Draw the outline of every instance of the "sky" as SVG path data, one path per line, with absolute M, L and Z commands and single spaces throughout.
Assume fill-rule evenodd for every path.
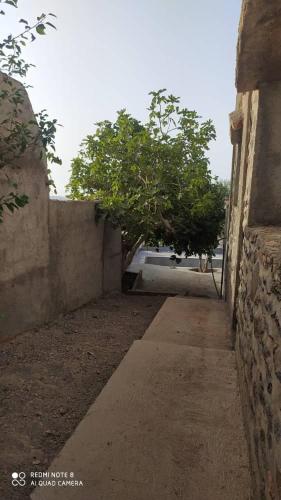
M 37 66 L 28 73 L 27 82 L 33 86 L 28 92 L 35 112 L 46 108 L 51 118 L 56 118 L 63 126 L 58 129 L 56 144 L 58 155 L 63 159 L 63 166 L 52 166 L 52 174 L 59 195 L 63 195 L 70 175 L 71 159 L 77 155 L 82 139 L 95 130 L 94 123 L 105 119 L 114 120 L 118 109 L 125 108 L 140 121 L 146 118 L 150 91 L 166 87 L 168 92 L 180 97 L 183 106 L 196 111 L 205 119 L 212 118 L 217 132 L 217 140 L 211 144 L 209 155 L 212 173 L 223 179 L 230 178 L 231 158 L 231 147 L 229 137 L 228 115 L 235 107 L 235 60 L 238 25 L 241 5 L 241 0 L 78 0 L 19 0 L 19 9 L 6 7 L 7 16 L 1 16 L 2 34 L 18 33 L 20 26 L 16 21 L 23 17 L 31 22 L 42 13 L 54 12 L 58 17 L 55 21 L 57 31 L 50 29 L 47 36 L 41 36 L 26 49 L 25 58 Z

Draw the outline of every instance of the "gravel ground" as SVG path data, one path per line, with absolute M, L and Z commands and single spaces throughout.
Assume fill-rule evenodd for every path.
M 62 447 L 119 364 L 134 340 L 141 338 L 150 323 L 164 301 L 165 297 L 116 295 L 95 301 L 76 311 L 62 316 L 55 321 L 36 329 L 31 330 L 0 346 L 0 396 L 1 400 L 0 417 L 1 432 L 0 441 L 0 500 L 28 499 L 31 491 L 25 487 L 11 487 L 11 472 L 44 471 Z

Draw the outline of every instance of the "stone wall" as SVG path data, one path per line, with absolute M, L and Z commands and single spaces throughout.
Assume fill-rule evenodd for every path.
M 281 83 L 263 83 L 258 90 L 242 94 L 238 94 L 235 113 L 241 115 L 241 134 L 233 145 L 232 188 L 230 207 L 230 217 L 227 258 L 228 262 L 227 298 L 235 325 L 235 306 L 239 285 L 239 272 L 241 260 L 241 252 L 244 229 L 248 226 L 273 225 L 281 223 L 281 144 L 280 140 L 281 128 Z
M 41 156 L 42 148 L 38 144 L 29 148 L 12 166 L 6 167 L 0 171 L 0 196 L 11 189 L 6 176 L 12 181 L 17 183 L 19 191 L 29 196 L 29 204 L 12 214 L 6 210 L 3 224 L 0 224 L 0 340 L 10 337 L 28 328 L 49 320 L 59 313 L 76 308 L 97 297 L 103 293 L 121 289 L 121 231 L 113 229 L 110 225 L 95 221 L 95 202 L 69 202 L 49 200 L 49 191 L 46 161 Z M 23 90 L 25 97 L 21 119 L 27 121 L 35 119 L 27 93 Z M 0 90 L 3 84 L 0 74 Z
M 245 413 L 245 419 L 250 449 L 253 475 L 254 499 L 279 499 L 281 495 L 281 227 L 246 228 L 245 234 L 240 275 L 241 280 L 237 305 L 237 356 Z
M 272 82 L 281 80 L 281 67 L 280 63 L 281 55 L 281 6 L 279 0 L 243 0 L 242 5 L 239 33 L 237 52 L 236 85 L 239 92 L 249 91 L 258 88 L 260 82 Z
M 281 6 L 279 0 L 243 0 L 237 54 L 236 82 L 238 93 L 235 112 L 231 113 L 231 138 L 234 152 L 233 156 L 231 194 L 229 213 L 225 289 L 233 328 L 242 397 L 252 470 L 254 500 L 281 500 L 281 138 L 281 77 L 280 54 L 281 26 Z
M 252 188 L 252 175 L 254 167 L 255 157 L 256 137 L 259 108 L 259 91 L 238 94 L 235 112 L 241 116 L 240 133 L 233 142 L 233 150 L 232 177 L 231 181 L 232 187 L 229 210 L 228 237 L 226 248 L 226 295 L 233 324 L 235 324 L 236 319 L 235 314 L 235 306 L 239 285 L 239 274 L 243 236 L 243 232 L 248 223 L 249 210 Z
M 241 116 L 241 135 L 232 133 L 233 144 L 232 187 L 229 214 L 225 288 L 233 330 L 233 343 L 236 348 L 245 418 L 253 475 L 254 500 L 281 499 L 281 449 L 279 442 L 281 435 L 280 409 L 281 405 L 281 386 L 277 375 L 278 369 L 277 365 L 281 348 L 281 329 L 280 325 L 281 313 L 280 287 L 281 251 L 281 219 L 280 200 L 281 192 L 281 122 L 281 85 L 277 83 L 261 84 L 258 90 L 238 95 L 235 113 Z

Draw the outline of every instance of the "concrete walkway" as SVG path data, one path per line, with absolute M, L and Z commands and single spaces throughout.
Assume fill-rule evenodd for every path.
M 225 309 L 226 305 L 223 301 L 215 300 L 209 300 L 198 298 L 185 298 L 178 297 L 174 298 L 168 298 L 165 303 L 156 316 L 144 335 L 143 339 L 158 342 L 167 342 L 175 344 L 198 347 L 231 350 L 231 338 L 229 332 L 229 321 Z
M 209 273 L 198 273 L 193 271 L 188 268 L 171 268 L 157 265 L 143 264 L 137 268 L 137 272 L 142 269 L 142 279 L 138 286 L 139 290 L 147 292 L 167 292 L 172 294 L 196 296 L 202 297 L 217 298 L 217 293 L 213 281 L 212 275 Z M 221 271 L 215 273 L 215 277 L 218 288 L 220 291 Z M 129 269 L 136 272 L 136 269 L 131 266 Z
M 248 461 L 243 429 L 236 375 L 235 356 L 230 349 L 229 333 L 224 304 L 215 300 L 175 297 L 167 300 L 141 341 L 135 342 L 114 374 L 61 452 L 50 467 L 49 471 L 74 472 L 76 481 L 82 480 L 85 486 L 37 488 L 32 496 L 33 500 L 247 500 L 250 496 Z
M 191 267 L 180 267 L 180 265 L 174 265 L 171 261 L 169 266 L 150 264 L 146 263 L 147 257 L 157 258 L 160 262 L 163 258 L 169 258 L 173 252 L 165 252 L 161 251 L 160 253 L 140 249 L 135 256 L 127 271 L 137 273 L 140 271 L 142 272 L 142 278 L 138 283 L 138 291 L 158 293 L 167 293 L 185 296 L 185 295 L 192 296 L 207 297 L 216 299 L 218 295 L 215 288 L 211 273 L 200 273 L 194 272 Z M 218 290 L 220 290 L 221 284 L 221 269 L 215 269 L 214 274 Z M 188 259 L 197 262 L 198 259 Z

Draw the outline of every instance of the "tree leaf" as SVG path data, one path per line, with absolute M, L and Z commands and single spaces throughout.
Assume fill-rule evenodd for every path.
M 55 29 L 57 29 L 55 25 L 54 25 L 48 21 L 45 23 Z
M 42 24 L 40 24 L 36 26 L 36 30 L 39 35 L 45 35 L 45 25 L 41 23 Z

